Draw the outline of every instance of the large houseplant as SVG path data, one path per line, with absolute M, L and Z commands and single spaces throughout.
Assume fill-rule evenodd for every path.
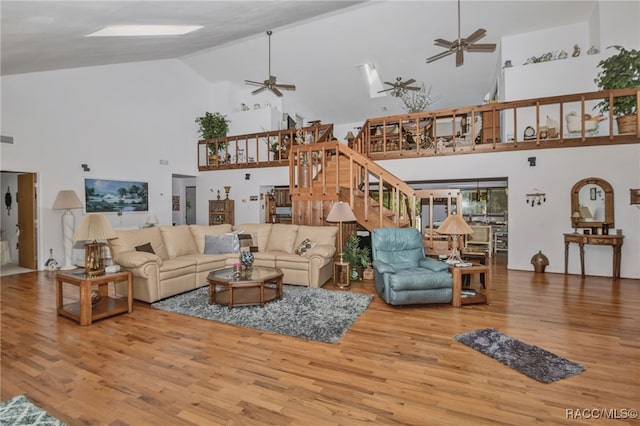
M 360 247 L 360 238 L 352 234 L 347 240 L 343 248 L 343 257 L 344 261 L 349 263 L 349 265 L 351 280 L 358 280 L 362 278 L 362 270 L 367 267 L 371 262 L 371 253 L 369 247 Z
M 640 87 L 640 52 L 634 49 L 628 50 L 623 47 L 618 45 L 610 46 L 610 48 L 618 49 L 618 53 L 605 59 L 601 60 L 598 64 L 599 72 L 595 81 L 600 89 L 605 90 Z M 613 114 L 617 117 L 619 133 L 624 133 L 633 132 L 635 128 L 635 123 L 637 111 L 637 105 L 635 96 L 614 97 L 613 104 Z M 602 114 L 610 110 L 609 100 L 605 99 L 596 105 Z M 626 127 L 626 122 L 630 122 L 631 128 Z
M 229 129 L 230 120 L 227 119 L 226 116 L 218 112 L 212 113 L 206 111 L 204 116 L 196 118 L 195 121 L 199 126 L 199 130 L 202 140 L 207 140 L 226 137 Z M 215 144 L 209 144 L 208 147 L 210 155 L 215 155 Z M 226 146 L 226 142 L 218 142 L 218 150 L 223 150 Z

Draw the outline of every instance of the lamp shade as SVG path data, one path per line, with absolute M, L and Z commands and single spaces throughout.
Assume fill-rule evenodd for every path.
M 348 204 L 341 201 L 337 201 L 332 207 L 329 213 L 326 218 L 326 221 L 331 222 L 351 222 L 357 220 L 352 210 Z
M 79 240 L 92 241 L 112 239 L 117 237 L 111 225 L 105 216 L 101 214 L 86 214 L 84 217 L 80 225 L 74 234 L 72 238 L 77 241 Z
M 442 224 L 436 231 L 441 234 L 452 235 L 457 235 L 472 234 L 473 230 L 461 217 L 455 214 L 450 214 L 445 220 Z
M 160 222 L 155 214 L 149 214 L 146 219 L 145 223 L 148 225 L 156 225 Z
M 54 210 L 61 210 L 76 209 L 83 208 L 83 204 L 77 195 L 74 190 L 61 190 L 57 195 L 52 208 Z
M 585 206 L 581 206 L 580 209 L 580 217 L 583 219 L 592 219 L 593 217 L 591 213 L 589 208 Z

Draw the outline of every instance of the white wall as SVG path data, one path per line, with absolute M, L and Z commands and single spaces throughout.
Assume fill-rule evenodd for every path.
M 564 256 L 563 233 L 573 232 L 571 225 L 571 188 L 577 181 L 589 177 L 598 177 L 607 181 L 614 187 L 615 205 L 615 226 L 622 229 L 625 236 L 622 259 L 622 277 L 640 278 L 640 210 L 629 204 L 629 188 L 640 187 L 640 144 L 602 147 L 542 150 L 484 154 L 406 160 L 388 160 L 379 163 L 395 175 L 407 180 L 446 180 L 500 177 L 508 177 L 509 203 L 508 210 L 509 248 L 508 267 L 512 269 L 533 270 L 529 259 L 540 250 L 549 258 L 548 272 L 564 272 Z M 587 246 L 585 251 L 587 275 L 611 275 L 611 247 Z M 546 194 L 546 202 L 539 206 L 532 207 L 525 202 L 527 194 L 535 188 Z M 570 253 L 569 273 L 579 273 L 579 259 L 576 247 L 572 245 Z M 531 156 L 535 156 L 537 165 L 531 168 L 527 160 Z
M 162 223 L 171 223 L 172 174 L 197 175 L 196 145 L 198 128 L 193 121 L 206 110 L 211 110 L 215 97 L 210 86 L 178 60 L 166 60 L 6 76 L 2 76 L 2 134 L 14 136 L 14 145 L 2 144 L 1 169 L 38 172 L 38 216 L 41 220 L 38 244 L 39 263 L 42 267 L 51 246 L 59 256 L 63 253 L 60 212 L 52 211 L 51 207 L 59 189 L 74 189 L 81 198 L 84 193 L 84 178 L 106 178 L 149 182 L 149 207 Z M 130 213 L 118 218 L 114 213 L 107 216 L 115 227 L 126 227 L 143 225 L 147 213 Z M 86 163 L 92 171 L 83 173 L 81 163 Z M 76 224 L 81 220 L 81 212 L 76 212 Z M 159 164 L 161 160 L 167 161 L 168 165 Z

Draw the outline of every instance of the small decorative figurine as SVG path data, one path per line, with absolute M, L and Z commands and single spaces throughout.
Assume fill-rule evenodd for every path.
M 575 44 L 573 48 L 574 49 L 572 55 L 572 57 L 579 57 L 580 55 L 580 49 L 579 45 Z
M 599 52 L 599 51 L 595 46 L 591 46 L 587 52 L 588 55 L 592 55 L 600 53 Z

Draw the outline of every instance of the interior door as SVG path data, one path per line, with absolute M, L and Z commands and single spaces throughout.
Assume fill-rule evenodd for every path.
M 36 175 L 33 173 L 18 174 L 18 192 L 17 196 L 18 214 L 18 228 L 19 232 L 18 243 L 18 264 L 22 267 L 32 269 L 37 269 L 36 223 Z
M 196 186 L 185 186 L 185 221 L 187 225 L 192 224 L 196 224 Z

